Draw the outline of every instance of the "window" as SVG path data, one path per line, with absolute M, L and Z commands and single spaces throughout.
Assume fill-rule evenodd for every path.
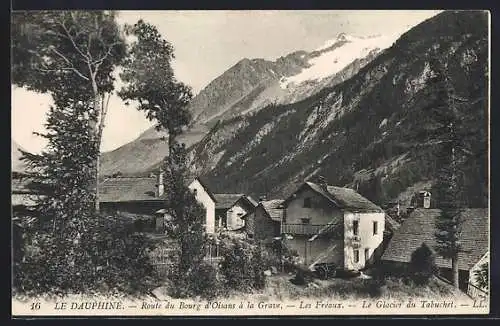
M 356 237 L 359 233 L 359 221 L 355 220 L 353 222 L 353 233 Z
M 356 249 L 354 251 L 354 262 L 357 263 L 359 262 L 359 251 L 360 250 Z
M 310 222 L 310 218 L 308 217 L 304 217 L 306 218 L 301 218 L 302 224 L 309 224 Z
M 364 254 L 365 256 L 365 262 L 369 260 L 370 256 L 369 248 L 365 248 Z
M 305 198 L 304 199 L 303 207 L 306 208 L 311 208 L 311 198 L 309 197 Z
M 378 233 L 378 223 L 377 221 L 373 221 L 373 235 L 377 235 Z

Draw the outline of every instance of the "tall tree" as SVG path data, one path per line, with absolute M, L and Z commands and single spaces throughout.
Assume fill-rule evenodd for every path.
M 167 139 L 170 151 L 176 146 L 176 138 L 189 123 L 192 118 L 187 106 L 192 97 L 192 92 L 190 87 L 176 80 L 171 64 L 174 57 L 174 47 L 162 37 L 156 27 L 140 20 L 135 25 L 126 27 L 127 34 L 136 37 L 129 50 L 129 54 L 123 64 L 123 71 L 120 76 L 125 85 L 119 92 L 119 96 L 125 100 L 138 101 L 137 109 L 145 112 L 148 119 L 156 122 L 156 129 L 165 131 L 169 134 Z
M 50 94 L 56 106 L 64 106 L 68 99 L 76 103 L 79 101 L 87 105 L 87 114 L 83 117 L 89 120 L 97 153 L 94 163 L 94 186 L 95 196 L 94 203 L 96 211 L 99 211 L 98 185 L 100 149 L 105 120 L 108 109 L 108 102 L 113 90 L 114 78 L 112 73 L 117 65 L 122 61 L 126 54 L 125 42 L 116 20 L 116 14 L 111 11 L 31 11 L 27 12 L 14 12 L 12 16 L 12 80 L 14 84 L 37 92 Z
M 35 201 L 36 222 L 20 230 L 26 237 L 18 238 L 14 244 L 17 255 L 23 255 L 23 260 L 17 260 L 14 278 L 16 289 L 29 294 L 36 294 L 101 291 L 108 295 L 109 290 L 134 294 L 148 290 L 156 280 L 147 252 L 153 246 L 145 235 L 135 233 L 129 220 L 114 216 L 94 214 L 94 194 L 90 186 L 94 183 L 94 164 L 97 154 L 95 139 L 88 117 L 88 104 L 70 99 L 64 103 L 60 97 L 57 105 L 50 108 L 46 124 L 46 133 L 40 135 L 48 140 L 48 146 L 39 154 L 24 153 L 23 160 L 27 162 L 29 186 L 37 190 L 38 196 Z M 29 246 L 30 250 L 21 251 Z M 28 218 L 32 212 L 27 212 Z
M 169 133 L 167 138 L 169 151 L 163 161 L 162 168 L 165 173 L 166 190 L 165 195 L 165 203 L 167 211 L 173 218 L 170 224 L 169 232 L 178 245 L 179 251 L 177 269 L 174 273 L 179 295 L 184 291 L 189 291 L 188 287 L 194 283 L 190 281 L 196 274 L 204 255 L 205 234 L 203 225 L 204 209 L 196 200 L 194 195 L 187 186 L 186 182 L 189 175 L 189 169 L 187 165 L 187 151 L 184 144 L 179 144 L 177 138 L 189 124 L 192 117 L 186 106 L 192 97 L 191 89 L 186 85 L 176 80 L 171 64 L 174 57 L 174 50 L 171 44 L 163 38 L 155 26 L 140 20 L 135 24 L 127 27 L 127 33 L 135 38 L 130 47 L 129 54 L 123 65 L 123 72 L 119 75 L 125 84 L 118 94 L 126 101 L 136 101 L 138 110 L 145 112 L 148 119 L 156 122 L 156 129 Z
M 37 249 L 38 254 L 29 253 L 26 258 L 28 263 L 21 265 L 15 276 L 16 282 L 24 291 L 33 291 L 38 294 L 53 291 L 80 290 L 89 283 L 78 281 L 92 265 L 85 251 L 79 244 L 81 238 L 88 230 L 88 225 L 92 218 L 94 194 L 90 189 L 93 182 L 93 169 L 96 153 L 95 139 L 89 127 L 87 104 L 69 99 L 64 104 L 61 96 L 57 106 L 50 107 L 45 125 L 47 133 L 39 135 L 47 139 L 49 145 L 39 154 L 23 153 L 22 160 L 26 162 L 27 170 L 25 174 L 29 181 L 28 185 L 38 194 L 35 199 L 35 209 L 38 218 L 25 231 L 29 239 L 27 244 L 17 243 L 16 246 L 28 245 Z
M 463 220 L 461 216 L 462 208 L 462 195 L 460 162 L 463 157 L 461 120 L 456 101 L 456 95 L 446 66 L 435 53 L 430 59 L 430 67 L 433 74 L 428 82 L 433 93 L 431 103 L 427 109 L 427 113 L 436 125 L 434 133 L 441 146 L 440 157 L 438 158 L 439 168 L 437 175 L 435 188 L 438 201 L 437 206 L 440 210 L 440 214 L 435 220 L 436 230 L 435 237 L 437 244 L 435 248 L 438 254 L 444 258 L 451 260 L 452 277 L 454 286 L 459 288 L 459 254 L 462 249 L 460 239 Z
M 95 194 L 88 191 L 93 183 L 93 168 L 95 159 L 97 155 L 95 140 L 88 123 L 88 110 L 87 104 L 70 100 L 62 107 L 54 106 L 49 109 L 47 120 L 45 124 L 46 133 L 37 133 L 48 141 L 47 147 L 39 154 L 23 152 L 22 160 L 26 162 L 27 170 L 24 175 L 30 180 L 29 186 L 39 194 L 36 201 L 36 210 L 39 214 L 40 229 L 46 229 L 63 236 L 67 236 L 65 229 L 70 219 L 79 224 L 78 216 L 91 213 Z M 63 104 L 60 98 L 59 105 Z

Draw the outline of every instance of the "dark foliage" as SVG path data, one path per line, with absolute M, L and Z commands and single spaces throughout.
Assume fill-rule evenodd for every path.
M 424 285 L 428 283 L 431 277 L 437 273 L 437 267 L 435 263 L 435 258 L 434 254 L 430 248 L 424 243 L 412 253 L 409 268 L 409 277 L 415 284 L 420 285 Z
M 163 38 L 155 26 L 140 20 L 135 25 L 126 27 L 127 33 L 136 37 L 129 50 L 129 55 L 125 60 L 121 77 L 125 84 L 118 94 L 125 100 L 133 100 L 138 102 L 137 109 L 145 112 L 148 119 L 156 122 L 156 129 L 168 132 L 168 154 L 163 160 L 161 168 L 164 173 L 165 199 L 165 208 L 172 218 L 167 225 L 167 231 L 178 251 L 169 275 L 173 285 L 173 296 L 180 297 L 201 295 L 208 296 L 215 294 L 210 292 L 210 286 L 216 284 L 216 274 L 212 267 L 204 263 L 206 237 L 204 228 L 205 218 L 205 210 L 187 186 L 189 175 L 187 159 L 187 151 L 184 144 L 179 144 L 176 139 L 190 123 L 192 117 L 187 107 L 192 95 L 190 87 L 176 80 L 171 64 L 174 57 L 174 47 Z
M 12 29 L 12 40 L 11 47 L 13 56 L 12 69 L 12 80 L 14 84 L 32 91 L 50 94 L 55 105 L 60 108 L 68 106 L 68 102 L 85 104 L 81 105 L 87 113 L 79 118 L 89 120 L 88 127 L 93 138 L 89 144 L 96 147 L 93 157 L 94 194 L 95 211 L 99 212 L 98 189 L 97 185 L 99 173 L 100 146 L 110 97 L 114 87 L 113 72 L 127 54 L 125 45 L 114 11 L 97 11 L 20 11 L 13 13 L 11 25 Z M 51 113 L 53 117 L 57 119 L 56 113 Z
M 144 235 L 135 233 L 131 224 L 118 216 L 101 216 L 89 217 L 85 226 L 87 232 L 75 238 L 61 237 L 54 237 L 51 232 L 33 230 L 27 234 L 27 239 L 24 243 L 25 254 L 15 279 L 18 286 L 15 290 L 29 295 L 50 294 L 85 293 L 101 293 L 105 294 L 124 293 L 135 295 L 146 293 L 159 282 L 147 253 L 153 248 L 153 244 Z
M 173 142 L 175 137 L 181 133 L 183 127 L 189 124 L 191 115 L 186 106 L 192 97 L 191 89 L 186 85 L 176 80 L 170 63 L 174 58 L 174 47 L 160 35 L 156 27 L 140 19 L 136 24 L 127 27 L 127 33 L 138 38 L 130 47 L 129 54 L 125 59 L 123 66 L 123 72 L 119 75 L 125 84 L 118 94 L 122 99 L 138 101 L 137 109 L 145 112 L 148 119 L 157 123 L 156 129 L 168 131 L 170 137 L 169 141 Z
M 260 246 L 242 239 L 234 238 L 229 236 L 221 235 L 221 249 L 222 259 L 220 263 L 220 272 L 223 278 L 225 288 L 242 291 L 251 291 L 255 289 L 262 289 L 265 285 L 265 278 L 264 271 L 270 266 L 266 266 L 265 259 L 264 249 Z
M 490 263 L 486 262 L 482 264 L 481 263 L 479 270 L 475 271 L 473 276 L 479 287 L 484 289 L 488 289 L 489 287 L 489 264 Z

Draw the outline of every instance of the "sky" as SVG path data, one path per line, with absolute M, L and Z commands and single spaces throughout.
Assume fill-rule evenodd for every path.
M 195 94 L 215 78 L 243 58 L 263 58 L 269 60 L 274 60 L 293 51 L 302 50 L 310 51 L 319 47 L 329 40 L 337 37 L 340 32 L 356 36 L 384 35 L 408 29 L 439 12 L 427 10 L 390 10 L 379 11 L 367 10 L 351 11 L 345 10 L 289 11 L 120 11 L 118 17 L 118 24 L 132 24 L 141 18 L 157 27 L 162 36 L 174 46 L 176 58 L 172 64 L 177 78 L 192 87 Z M 34 93 L 12 85 L 12 138 L 23 148 L 32 152 L 39 152 L 45 145 L 44 140 L 32 132 L 43 132 L 47 112 L 51 102 L 48 95 Z M 143 113 L 138 111 L 132 106 L 126 106 L 116 95 L 111 99 L 103 137 L 102 151 L 113 150 L 135 139 L 153 124 L 145 118 Z M 118 81 L 116 88 L 121 88 Z

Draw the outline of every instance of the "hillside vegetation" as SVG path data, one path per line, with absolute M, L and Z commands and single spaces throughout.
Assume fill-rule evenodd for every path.
M 330 184 L 352 186 L 377 203 L 398 198 L 409 187 L 419 184 L 431 186 L 436 174 L 436 155 L 440 150 L 440 144 L 431 135 L 424 108 L 433 97 L 426 82 L 430 75 L 429 56 L 435 49 L 443 61 L 447 63 L 451 81 L 461 101 L 459 107 L 464 125 L 472 134 L 465 140 L 472 153 L 462 167 L 465 177 L 465 204 L 472 207 L 484 207 L 487 203 L 488 157 L 487 153 L 488 75 L 488 28 L 486 12 L 460 12 L 446 11 L 416 26 L 406 33 L 392 46 L 362 68 L 352 78 L 298 102 L 284 105 L 270 105 L 250 116 L 236 117 L 215 125 L 207 136 L 192 148 L 193 174 L 204 174 L 217 191 L 247 192 L 253 195 L 267 194 L 271 197 L 288 196 L 302 181 L 323 175 Z

